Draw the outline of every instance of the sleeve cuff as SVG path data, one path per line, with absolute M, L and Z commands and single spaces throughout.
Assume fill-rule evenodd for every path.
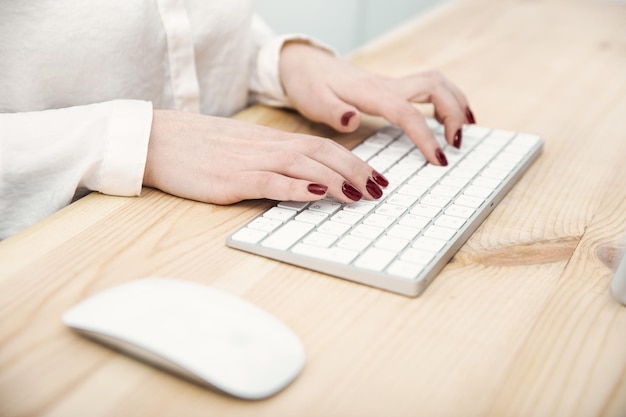
M 106 143 L 102 160 L 100 192 L 106 194 L 124 196 L 135 196 L 140 195 L 142 186 L 152 121 L 153 110 L 151 102 L 132 100 L 115 100 L 113 105 L 107 129 Z
M 252 96 L 252 100 L 258 102 L 277 107 L 286 107 L 291 108 L 292 106 L 282 86 L 279 68 L 280 53 L 284 44 L 289 41 L 301 41 L 326 50 L 335 55 L 338 55 L 333 49 L 304 34 L 288 34 L 274 37 L 268 42 L 263 45 L 258 52 L 256 62 L 256 66 L 253 70 L 251 84 Z

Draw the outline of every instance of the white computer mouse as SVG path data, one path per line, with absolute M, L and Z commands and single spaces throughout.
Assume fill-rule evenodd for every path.
M 90 297 L 64 313 L 63 318 L 64 323 L 84 335 L 165 369 L 233 396 L 246 399 L 261 399 L 273 395 L 288 385 L 302 370 L 305 360 L 303 345 L 295 333 L 279 320 L 260 308 L 238 297 L 205 285 L 169 278 L 146 278 L 117 286 Z

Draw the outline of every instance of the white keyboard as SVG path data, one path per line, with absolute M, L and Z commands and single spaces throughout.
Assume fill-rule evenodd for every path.
M 231 247 L 382 289 L 408 296 L 418 296 L 454 255 L 523 174 L 541 151 L 544 141 L 538 136 L 470 125 L 464 126 L 461 150 L 445 145 L 442 126 L 428 118 L 428 124 L 442 145 L 448 161 L 447 168 L 427 163 L 420 152 L 399 128 L 388 124 L 352 150 L 391 182 L 379 200 L 341 203 L 331 197 L 315 202 L 281 202 L 257 217 L 231 235 L 226 242 Z

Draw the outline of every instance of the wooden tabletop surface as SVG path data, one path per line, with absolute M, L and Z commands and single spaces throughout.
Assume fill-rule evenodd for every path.
M 241 252 L 224 246 L 227 235 L 269 206 L 267 201 L 245 202 L 225 207 L 186 201 L 147 188 L 139 199 L 91 195 L 0 244 L 0 416 L 465 416 L 626 416 L 626 309 L 611 298 L 608 287 L 614 266 L 624 250 L 626 234 L 626 4 L 614 1 L 458 0 L 413 20 L 351 55 L 353 61 L 376 72 L 397 76 L 424 69 L 439 69 L 466 92 L 479 125 L 540 134 L 545 140 L 544 153 L 420 297 L 408 298 Z M 165 276 L 196 281 L 236 294 L 277 316 L 300 336 L 308 356 L 303 372 L 287 389 L 265 401 L 242 401 L 196 386 L 75 335 L 60 322 L 61 313 L 81 300 L 111 286 L 145 276 Z M 236 117 L 282 129 L 332 137 L 351 148 L 371 131 L 377 120 L 370 120 L 355 134 L 341 135 L 289 112 L 257 106 Z

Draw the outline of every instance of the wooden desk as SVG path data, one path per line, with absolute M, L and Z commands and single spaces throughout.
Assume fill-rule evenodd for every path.
M 455 2 L 418 19 L 353 55 L 354 62 L 385 74 L 398 75 L 424 68 L 439 68 L 466 91 L 479 124 L 540 134 L 547 140 L 543 155 L 421 297 L 411 299 L 225 248 L 225 236 L 269 205 L 265 202 L 247 202 L 228 207 L 194 203 L 149 190 L 140 198 L 119 198 L 93 195 L 0 244 L 0 416 L 101 416 L 622 416 L 626 415 L 626 309 L 612 300 L 607 285 L 626 236 L 626 5 L 613 2 L 577 1 L 468 0 Z M 219 395 L 144 365 L 77 336 L 60 323 L 61 313 L 82 299 L 108 287 L 151 274 L 198 281 L 238 294 L 282 319 L 301 337 L 308 355 L 304 372 L 288 389 L 268 400 L 248 403 Z M 256 107 L 239 117 L 285 129 L 331 135 L 329 130 L 282 111 Z M 367 126 L 354 135 L 334 136 L 350 147 L 368 132 Z

